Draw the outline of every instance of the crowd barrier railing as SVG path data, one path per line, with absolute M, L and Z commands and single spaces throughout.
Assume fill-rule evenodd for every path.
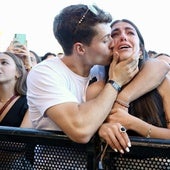
M 96 134 L 89 143 L 85 144 L 79 144 L 72 141 L 62 132 L 49 131 L 32 129 L 9 127 L 0 126 L 0 170 L 43 170 L 41 169 L 50 170 L 100 170 L 98 169 L 112 170 L 170 170 L 170 140 L 164 140 L 148 138 L 136 137 L 131 137 L 132 146 L 129 153 L 122 154 L 114 152 L 109 146 L 107 149 L 101 162 L 100 159 L 106 144 L 101 141 Z

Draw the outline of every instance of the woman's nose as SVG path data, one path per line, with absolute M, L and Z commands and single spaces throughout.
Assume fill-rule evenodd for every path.
M 122 41 L 126 41 L 127 39 L 126 35 L 122 33 L 120 36 L 120 40 Z

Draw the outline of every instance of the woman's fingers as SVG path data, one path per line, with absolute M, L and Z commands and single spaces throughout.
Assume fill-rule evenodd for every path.
M 126 129 L 119 123 L 104 123 L 99 130 L 99 136 L 103 138 L 116 153 L 118 151 L 123 154 L 124 152 L 128 152 L 130 151 L 129 147 L 131 147 L 131 143 L 129 138 L 126 132 Z M 123 128 L 125 129 L 122 129 Z

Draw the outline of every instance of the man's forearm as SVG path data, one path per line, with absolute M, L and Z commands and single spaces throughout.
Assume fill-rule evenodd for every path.
M 170 69 L 170 66 L 166 63 L 157 59 L 149 59 L 144 65 L 144 66 L 136 76 L 129 84 L 125 86 L 123 90 L 119 93 L 118 98 L 120 100 L 128 104 L 129 103 L 143 95 L 148 92 L 158 87 L 164 79 L 167 73 Z

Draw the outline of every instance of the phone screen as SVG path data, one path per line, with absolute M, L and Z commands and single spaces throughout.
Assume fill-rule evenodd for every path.
M 23 45 L 27 45 L 26 34 L 15 34 L 14 37 L 14 43 L 17 43 Z

